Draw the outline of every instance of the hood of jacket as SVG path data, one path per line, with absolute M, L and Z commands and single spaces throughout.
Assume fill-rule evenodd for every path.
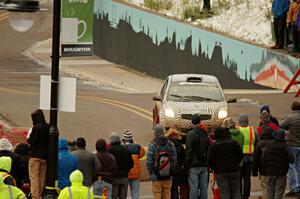
M 0 188 L 3 184 L 4 186 L 4 180 L 1 174 L 0 179 Z
M 240 134 L 240 131 L 238 129 L 234 128 L 230 128 L 229 130 L 231 135 L 236 136 Z
M 40 109 L 38 109 L 31 114 L 32 121 L 34 126 L 39 123 L 46 123 L 44 115 L 42 110 Z
M 82 185 L 83 179 L 83 175 L 81 171 L 77 170 L 73 171 L 70 175 L 70 181 L 73 187 L 74 184 L 75 185 Z
M 159 136 L 154 138 L 154 142 L 158 144 L 159 145 L 163 146 L 167 145 L 168 141 L 169 141 L 168 138 L 163 135 Z
M 239 125 L 243 127 L 245 127 L 249 125 L 249 118 L 247 114 L 241 114 L 239 117 Z
M 60 139 L 59 140 L 59 151 L 68 151 L 68 143 L 66 139 L 62 138 Z
M 30 149 L 28 144 L 24 143 L 18 143 L 15 148 L 14 151 L 14 153 L 21 155 L 29 155 L 29 151 Z
M 1 139 L 0 140 L 0 150 L 3 151 L 1 150 L 6 151 L 12 151 L 12 147 L 14 147 L 12 145 L 7 138 L 3 138 Z
M 1 158 L 0 156 L 0 169 L 2 170 L 6 170 L 4 171 L 10 172 L 11 170 L 12 163 L 12 159 L 10 157 L 6 156 L 2 156 Z

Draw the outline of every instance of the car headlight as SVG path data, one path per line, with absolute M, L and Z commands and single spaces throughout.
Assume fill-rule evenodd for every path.
M 166 117 L 170 118 L 174 118 L 174 111 L 171 109 L 166 109 L 165 112 L 164 112 Z
M 219 119 L 223 119 L 227 117 L 228 113 L 226 110 L 221 109 L 220 111 L 219 109 L 218 116 Z

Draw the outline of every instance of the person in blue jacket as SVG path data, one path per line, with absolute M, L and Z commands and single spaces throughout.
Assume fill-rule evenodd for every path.
M 274 0 L 272 6 L 272 12 L 274 16 L 274 28 L 275 38 L 276 42 L 274 46 L 273 46 L 270 48 L 277 49 L 282 49 L 284 46 L 284 33 L 286 29 L 286 21 L 287 13 L 289 9 L 290 0 Z
M 62 138 L 60 140 L 59 138 L 59 143 L 58 162 L 57 175 L 58 181 L 58 185 L 59 189 L 62 189 L 66 187 L 71 186 L 71 183 L 69 178 L 70 174 L 78 168 L 78 163 L 77 158 L 68 151 L 68 143 L 66 139 Z

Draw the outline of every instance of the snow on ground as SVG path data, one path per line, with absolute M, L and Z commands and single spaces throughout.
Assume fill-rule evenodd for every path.
M 198 25 L 218 31 L 236 37 L 252 42 L 262 45 L 269 46 L 273 44 L 271 30 L 271 8 L 272 0 L 211 0 L 212 9 L 214 13 L 211 18 L 199 19 L 193 22 L 194 25 Z M 173 7 L 169 10 L 159 11 L 169 16 L 178 18 L 182 19 L 184 8 L 187 5 L 183 5 L 183 0 L 173 0 Z M 129 3 L 135 4 L 143 7 L 144 0 L 125 0 Z M 200 0 L 199 6 L 202 7 L 202 0 Z M 220 2 L 224 4 L 227 6 L 220 6 Z M 195 5 L 195 2 L 192 2 L 191 4 Z M 191 21 L 189 18 L 187 21 Z M 193 0 L 189 0 L 190 2 Z

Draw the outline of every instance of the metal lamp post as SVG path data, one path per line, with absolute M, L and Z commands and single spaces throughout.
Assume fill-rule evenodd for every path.
M 58 146 L 58 142 L 59 132 L 57 126 L 58 97 L 59 73 L 59 61 L 60 57 L 59 53 L 60 37 L 60 20 L 61 4 L 61 0 L 53 0 L 53 16 L 52 49 L 52 57 L 51 78 L 50 121 L 50 126 L 48 148 L 47 171 L 46 183 L 45 190 L 44 198 L 48 199 L 57 198 L 57 192 L 55 188 L 55 185 L 57 177 L 57 164 Z M 33 24 L 33 19 L 29 18 L 24 19 L 24 14 L 27 18 L 27 13 L 29 16 L 35 12 L 41 10 L 46 10 L 39 7 L 39 1 L 35 0 L 0 0 L 0 10 L 5 10 L 10 11 L 10 17 L 14 18 L 10 20 L 10 24 L 12 28 L 18 31 L 23 32 L 29 29 Z

